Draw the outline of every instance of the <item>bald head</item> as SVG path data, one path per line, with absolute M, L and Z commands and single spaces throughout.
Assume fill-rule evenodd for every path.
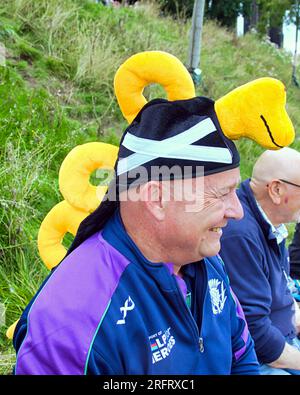
M 300 153 L 294 149 L 288 148 L 284 148 L 277 151 L 265 151 L 259 158 L 254 166 L 250 186 L 256 199 L 267 215 L 272 224 L 276 226 L 282 223 L 297 222 L 300 220 L 300 188 L 296 186 L 300 184 Z
M 300 179 L 299 168 L 300 170 L 300 153 L 293 149 L 287 147 L 276 151 L 266 150 L 259 158 L 254 166 L 252 175 L 252 179 L 258 182 L 262 182 L 267 183 L 274 179 L 283 179 L 291 181 L 297 183 Z

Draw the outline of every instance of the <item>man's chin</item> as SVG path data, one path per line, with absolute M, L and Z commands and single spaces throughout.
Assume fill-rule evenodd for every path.
M 216 255 L 219 254 L 221 247 L 220 240 L 219 242 L 215 242 L 213 246 L 211 246 L 204 251 L 201 251 L 200 254 L 201 255 L 205 257 L 211 257 Z

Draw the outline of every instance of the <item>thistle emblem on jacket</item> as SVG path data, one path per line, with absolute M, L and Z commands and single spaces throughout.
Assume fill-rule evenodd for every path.
M 227 297 L 226 295 L 225 297 L 225 289 L 223 281 L 221 281 L 217 279 L 210 279 L 208 282 L 211 301 L 213 314 L 217 314 L 216 315 L 221 313 L 224 307 Z

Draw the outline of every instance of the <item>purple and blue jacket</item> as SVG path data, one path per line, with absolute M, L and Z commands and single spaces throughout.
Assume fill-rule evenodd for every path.
M 117 211 L 101 232 L 93 235 L 67 256 L 46 280 L 23 313 L 14 334 L 14 343 L 17 353 L 15 374 L 94 375 L 157 374 L 258 374 L 258 365 L 252 339 L 249 333 L 241 307 L 231 290 L 222 260 L 218 257 L 207 258 L 200 262 L 187 265 L 183 268 L 183 278 L 175 276 L 172 263 L 151 263 L 141 253 L 124 229 L 119 213 Z

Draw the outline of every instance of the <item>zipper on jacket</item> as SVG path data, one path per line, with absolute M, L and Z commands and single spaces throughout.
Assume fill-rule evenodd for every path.
M 187 311 L 190 322 L 193 330 L 197 337 L 197 346 L 200 352 L 203 353 L 204 351 L 204 343 L 203 339 L 200 335 L 199 329 L 193 316 L 185 301 L 176 279 L 174 275 L 173 277 L 173 281 L 174 279 L 176 285 L 177 293 L 179 293 L 179 299 L 181 300 L 181 304 L 183 305 L 185 310 Z
M 204 351 L 204 345 L 203 338 L 201 337 L 199 337 L 199 349 L 202 354 Z

